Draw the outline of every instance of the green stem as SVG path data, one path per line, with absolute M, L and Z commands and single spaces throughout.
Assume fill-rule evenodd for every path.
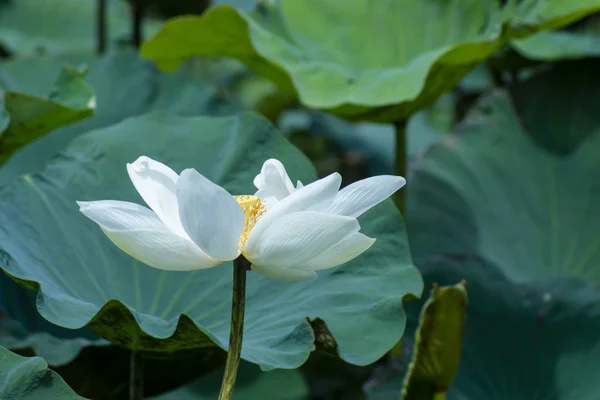
M 401 120 L 394 123 L 396 135 L 395 158 L 394 174 L 401 176 L 406 178 L 407 168 L 407 141 L 406 134 L 407 120 Z M 395 193 L 394 201 L 402 214 L 405 215 L 406 203 L 406 187 Z
M 144 362 L 143 358 L 140 353 L 132 350 L 130 357 L 130 366 L 129 389 L 129 400 L 143 400 L 144 378 Z
M 98 54 L 104 53 L 106 49 L 106 29 L 107 21 L 106 4 L 106 0 L 97 0 L 96 21 L 96 49 Z
M 132 3 L 132 43 L 135 48 L 139 48 L 143 40 L 143 34 L 142 29 L 144 14 L 144 5 L 141 0 L 134 0 Z
M 242 346 L 245 304 L 246 280 L 246 271 L 249 266 L 248 260 L 241 256 L 233 262 L 233 285 L 232 310 L 229 347 L 221 389 L 218 400 L 230 400 L 234 389 L 240 358 Z

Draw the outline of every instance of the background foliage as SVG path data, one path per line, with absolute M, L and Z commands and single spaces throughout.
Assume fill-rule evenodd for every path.
M 292 177 L 306 182 L 339 170 L 347 184 L 372 175 L 402 173 L 408 180 L 404 216 L 388 200 L 360 218 L 365 233 L 379 238 L 373 249 L 346 265 L 323 272 L 317 281 L 286 284 L 250 275 L 246 335 L 234 399 L 502 400 L 511 399 L 593 400 L 600 397 L 597 375 L 600 256 L 599 235 L 600 161 L 599 0 L 395 0 L 320 0 L 226 1 L 106 0 L 103 15 L 96 0 L 0 0 L 0 269 L 0 397 L 24 399 L 127 399 L 130 351 L 141 352 L 145 359 L 145 395 L 151 399 L 216 399 L 227 347 L 231 284 L 228 266 L 191 273 L 168 273 L 148 268 L 116 250 L 94 225 L 79 215 L 75 201 L 108 198 L 140 202 L 124 171 L 124 165 L 145 153 L 179 169 L 194 167 L 232 192 L 252 193 L 251 180 L 267 157 L 284 161 Z

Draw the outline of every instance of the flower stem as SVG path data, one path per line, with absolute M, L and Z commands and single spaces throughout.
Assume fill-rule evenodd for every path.
M 138 352 L 132 351 L 130 355 L 130 365 L 129 388 L 129 400 L 143 400 L 144 376 L 144 361 L 142 355 Z
M 395 175 L 401 176 L 406 178 L 407 168 L 407 141 L 406 134 L 407 120 L 403 119 L 394 123 L 396 135 L 395 136 L 396 140 L 395 153 L 395 162 L 394 171 Z M 394 197 L 394 201 L 401 213 L 405 216 L 406 202 L 406 188 L 395 193 Z
M 230 400 L 234 389 L 240 358 L 242 346 L 245 305 L 246 281 L 246 272 L 249 267 L 248 261 L 241 255 L 239 258 L 233 261 L 233 285 L 232 310 L 229 347 L 221 389 L 218 400 Z

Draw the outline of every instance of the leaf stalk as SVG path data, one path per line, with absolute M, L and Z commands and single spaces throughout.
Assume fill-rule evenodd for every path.
M 144 378 L 144 360 L 141 354 L 135 350 L 130 353 L 130 365 L 129 388 L 129 400 L 143 400 Z
M 407 120 L 405 119 L 394 122 L 395 132 L 395 139 L 396 143 L 395 148 L 395 157 L 394 174 L 406 178 L 407 168 Z M 396 205 L 404 217 L 406 209 L 406 188 L 403 189 L 396 192 L 393 199 Z
M 106 49 L 107 23 L 107 0 L 97 0 L 96 21 L 96 50 L 99 55 L 104 53 Z
M 131 42 L 135 48 L 139 49 L 143 41 L 143 23 L 145 12 L 145 4 L 140 0 L 134 0 L 132 3 L 132 23 Z

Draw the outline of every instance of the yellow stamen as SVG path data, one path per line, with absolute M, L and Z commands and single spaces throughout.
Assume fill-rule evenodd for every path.
M 233 196 L 243 210 L 245 217 L 245 226 L 239 240 L 239 248 L 242 250 L 252 229 L 260 218 L 267 211 L 261 201 L 257 196 L 247 195 L 241 195 L 239 196 Z

